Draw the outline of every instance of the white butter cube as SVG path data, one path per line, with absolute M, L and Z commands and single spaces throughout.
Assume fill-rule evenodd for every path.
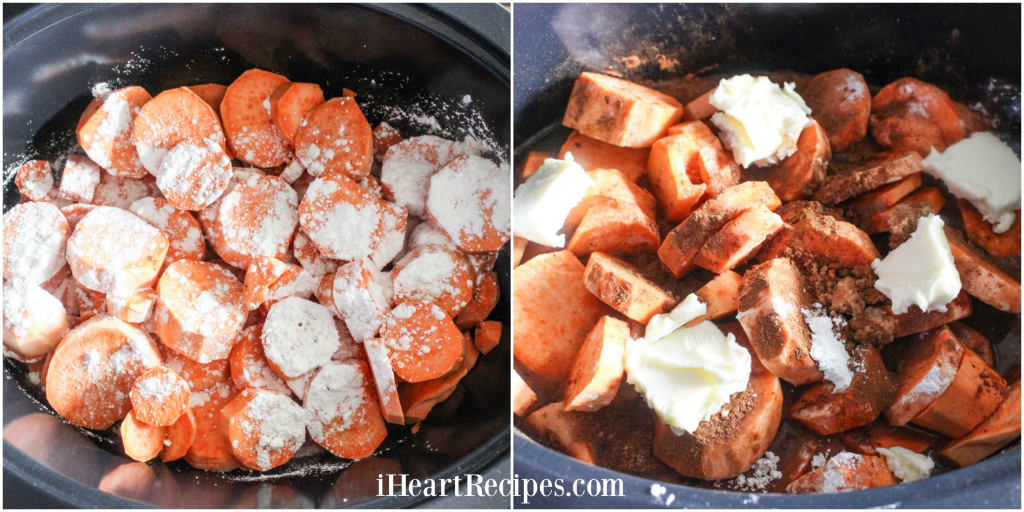
M 871 265 L 878 277 L 874 287 L 892 300 L 892 309 L 895 314 L 906 313 L 910 305 L 916 305 L 923 311 L 946 311 L 946 305 L 958 295 L 961 289 L 961 283 L 943 227 L 945 223 L 936 215 L 919 218 L 917 229 L 907 241 L 892 251 L 883 259 L 876 259 Z
M 550 247 L 564 247 L 565 236 L 558 233 L 569 213 L 583 198 L 587 190 L 595 185 L 593 179 L 585 173 L 582 167 L 575 163 L 570 153 L 566 153 L 566 160 L 549 159 L 524 183 L 518 187 L 514 195 L 513 212 L 513 235 Z

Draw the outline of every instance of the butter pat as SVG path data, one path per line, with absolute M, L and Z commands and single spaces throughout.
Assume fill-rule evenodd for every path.
M 633 385 L 646 399 L 648 404 L 665 423 L 677 434 L 694 432 L 702 421 L 709 420 L 730 400 L 732 394 L 746 390 L 751 370 L 751 358 L 749 352 L 738 344 L 731 333 L 726 336 L 713 322 L 707 321 L 686 329 L 680 326 L 707 312 L 705 307 L 695 295 L 691 294 L 668 315 L 656 315 L 650 322 L 643 338 L 634 341 L 628 348 L 626 362 L 627 382 Z
M 543 165 L 515 191 L 513 207 L 513 232 L 515 236 L 550 247 L 564 247 L 565 236 L 558 233 L 570 212 L 583 198 L 586 191 L 596 184 L 573 159 L 571 153 L 566 153 L 566 160 L 546 159 Z
M 994 232 L 1003 233 L 1014 223 L 1016 210 L 1021 208 L 1021 162 L 1011 148 L 989 132 L 978 132 L 940 152 L 933 149 L 923 162 L 925 172 L 942 180 L 954 195 L 971 203 L 993 227 Z
M 719 136 L 726 147 L 732 150 L 735 160 L 746 168 L 752 163 L 762 166 L 777 163 L 795 152 L 800 134 L 810 121 L 807 115 L 811 113 L 804 101 L 794 90 L 794 84 L 786 83 L 782 89 L 765 77 L 753 77 L 749 75 L 742 75 L 722 80 L 708 102 L 721 111 L 712 116 L 711 120 L 720 130 Z
M 894 474 L 904 482 L 910 482 L 924 479 L 929 477 L 931 471 L 935 465 L 933 460 L 929 457 L 925 455 L 916 453 L 903 447 L 896 446 L 892 448 L 876 448 L 877 452 L 885 457 L 889 468 Z
M 910 305 L 916 305 L 923 311 L 946 311 L 946 305 L 958 295 L 961 289 L 961 283 L 943 227 L 945 223 L 937 216 L 933 214 L 918 219 L 918 225 L 911 238 L 892 251 L 883 259 L 877 259 L 870 265 L 878 276 L 874 286 L 892 301 L 892 309 L 895 314 L 906 313 Z

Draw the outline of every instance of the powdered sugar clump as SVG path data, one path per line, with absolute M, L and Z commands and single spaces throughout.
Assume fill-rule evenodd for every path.
M 381 287 L 377 282 L 377 269 L 368 258 L 340 266 L 334 278 L 333 289 L 334 306 L 345 322 L 353 338 L 359 342 L 376 335 L 380 328 L 383 316 L 389 309 L 388 301 Z
M 491 161 L 477 156 L 468 156 L 453 161 L 430 178 L 430 192 L 427 202 L 427 209 L 434 220 L 433 224 L 461 247 L 480 244 L 489 239 L 500 240 L 496 247 L 486 250 L 495 250 L 509 238 L 511 215 L 509 175 Z
M 428 222 L 422 222 L 415 227 L 410 235 L 409 244 L 409 249 L 411 250 L 421 246 L 430 245 L 440 245 L 457 251 L 458 247 L 445 234 L 439 231 L 432 225 Z
M 364 375 L 358 362 L 332 362 L 324 366 L 310 382 L 304 401 L 303 407 L 313 415 L 308 427 L 309 433 L 315 442 L 322 444 L 335 433 L 349 428 L 362 417 L 361 406 L 367 398 L 364 387 Z
M 264 324 L 262 339 L 267 359 L 274 363 L 287 378 L 295 378 L 326 363 L 340 346 L 339 336 L 330 310 L 323 306 L 307 300 L 295 297 L 289 297 L 278 302 L 271 307 Z
M 781 479 L 783 475 L 777 466 L 780 459 L 773 452 L 767 451 L 764 456 L 755 463 L 752 469 L 753 473 L 751 476 L 739 475 L 733 481 L 739 489 L 749 491 L 765 490 L 770 483 L 776 480 Z
M 170 396 L 177 390 L 183 390 L 187 391 L 187 383 L 173 372 L 169 371 L 164 371 L 140 380 L 133 389 L 137 391 L 141 398 L 148 400 L 160 400 Z
M 828 460 L 824 467 L 822 475 L 823 479 L 821 486 L 821 492 L 828 493 L 833 493 L 846 490 L 849 484 L 845 478 L 845 474 L 863 463 L 863 457 L 860 455 L 843 451 Z
M 825 379 L 833 383 L 835 387 L 833 392 L 840 392 L 846 390 L 852 382 L 853 374 L 850 369 L 850 357 L 843 342 L 835 329 L 842 326 L 844 322 L 841 318 L 832 318 L 823 311 L 820 304 L 816 304 L 810 309 L 801 309 L 802 313 L 806 322 L 812 333 L 810 354 L 820 370 L 825 374 Z
M 70 231 L 67 221 L 58 208 L 51 204 L 42 202 L 19 204 L 3 215 L 3 274 L 4 278 L 23 278 L 36 285 L 45 282 L 58 272 L 66 263 L 65 255 Z

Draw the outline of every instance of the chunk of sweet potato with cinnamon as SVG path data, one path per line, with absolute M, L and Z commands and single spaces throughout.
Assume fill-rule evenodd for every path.
M 992 346 L 988 339 L 972 328 L 959 321 L 955 321 L 946 325 L 956 337 L 964 347 L 972 350 L 977 354 L 990 366 L 995 366 Z
M 720 141 L 702 121 L 691 121 L 674 128 L 677 132 L 660 140 L 653 145 L 647 165 L 648 178 L 653 194 L 657 197 L 666 221 L 681 222 L 705 196 L 713 197 L 729 187 L 739 183 L 740 175 L 739 167 L 722 145 Z
M 813 196 L 815 200 L 827 205 L 835 205 L 923 170 L 922 157 L 913 151 L 893 154 L 886 154 L 861 166 L 846 171 L 829 174 Z
M 578 348 L 599 318 L 612 314 L 613 310 L 588 291 L 584 284 L 585 268 L 570 251 L 560 251 L 538 256 L 516 268 L 513 273 L 513 330 L 515 334 L 514 357 L 530 374 L 523 376 L 531 386 L 542 392 L 556 394 L 561 392 L 569 375 Z
M 558 153 L 558 158 L 564 160 L 566 153 L 571 153 L 575 162 L 587 171 L 595 169 L 615 169 L 627 176 L 632 182 L 636 182 L 645 175 L 647 162 L 650 152 L 650 148 L 634 148 L 617 146 L 586 136 L 575 130 L 561 147 Z
M 759 249 L 765 241 L 783 228 L 784 224 L 780 217 L 772 212 L 764 205 L 757 205 L 724 226 L 721 230 L 709 239 L 693 260 L 695 264 L 717 274 L 727 271 L 743 263 Z
M 783 202 L 809 198 L 824 180 L 832 155 L 828 137 L 820 124 L 813 122 L 804 128 L 798 139 L 796 152 L 787 157 L 781 162 L 767 170 L 765 179 Z
M 972 351 L 964 351 L 963 359 L 953 381 L 942 394 L 912 420 L 913 423 L 955 438 L 963 437 L 969 433 L 997 409 L 1005 396 L 1007 387 L 1006 380 Z
M 626 322 L 607 316 L 600 319 L 589 334 L 577 354 L 574 363 L 572 373 L 566 388 L 564 401 L 566 410 L 593 411 L 608 405 L 616 395 L 624 370 L 627 340 L 630 336 L 629 328 Z
M 869 456 L 847 453 L 840 453 L 828 461 L 826 465 L 808 473 L 788 486 L 787 492 L 793 494 L 803 494 L 860 490 L 899 484 L 901 482 L 889 468 L 885 458 L 878 456 Z
M 583 278 L 587 290 L 602 301 L 629 318 L 646 325 L 654 315 L 668 312 L 678 303 L 678 299 L 671 294 L 645 278 L 631 265 L 608 254 L 599 252 L 591 255 L 586 267 Z
M 885 412 L 886 417 L 891 425 L 900 426 L 907 424 L 944 392 L 954 379 L 963 358 L 964 350 L 950 329 L 942 326 L 913 336 L 901 347 L 896 376 L 896 390 L 893 402 Z
M 672 97 L 635 83 L 601 74 L 586 72 L 579 76 L 574 85 L 563 120 L 563 125 L 577 130 L 584 135 L 618 146 L 638 148 L 649 147 L 664 135 L 668 127 L 677 123 L 682 115 L 682 105 Z
M 1021 284 L 1006 273 L 987 260 L 986 256 L 966 242 L 959 233 L 949 226 L 945 226 L 945 232 L 962 285 L 964 291 L 991 306 L 1005 312 L 1019 315 L 1021 311 Z
M 922 312 L 916 305 L 912 305 L 905 314 L 895 315 L 896 327 L 893 336 L 897 338 L 925 331 L 969 316 L 973 310 L 970 296 L 962 289 L 959 295 L 946 305 L 946 312 L 938 311 Z M 891 307 L 887 305 L 880 309 L 891 315 Z
M 879 455 L 876 448 L 885 448 L 902 447 L 917 453 L 924 453 L 938 441 L 939 437 L 927 432 L 909 427 L 896 427 L 889 425 L 884 419 L 879 419 L 866 426 L 842 432 L 840 438 L 848 450 L 863 455 Z
M 940 459 L 954 466 L 963 467 L 977 463 L 1021 436 L 1021 382 L 1019 377 L 1009 388 L 997 410 L 965 436 L 951 441 L 940 448 L 937 453 Z
M 866 136 L 872 100 L 868 87 L 862 75 L 849 69 L 837 69 L 817 74 L 804 87 L 800 94 L 811 109 L 813 118 L 824 128 L 833 151 L 842 152 Z
M 915 151 L 924 157 L 933 149 L 941 151 L 962 139 L 964 130 L 961 124 L 961 117 L 955 104 L 945 91 L 934 85 L 909 77 L 897 80 L 883 87 L 872 100 L 870 120 L 870 131 L 875 140 L 883 147 L 898 151 Z
M 736 273 L 730 270 L 718 275 L 694 293 L 702 303 L 706 305 L 706 313 L 690 321 L 683 327 L 690 327 L 707 320 L 715 320 L 736 313 L 738 307 L 742 278 Z
M 1002 233 L 994 233 L 992 224 L 986 221 L 973 205 L 959 198 L 956 203 L 960 213 L 964 230 L 969 240 L 980 247 L 993 256 L 998 257 L 1019 257 L 1021 253 L 1021 210 L 1016 210 L 1014 222 L 1008 230 Z
M 787 410 L 787 415 L 820 435 L 830 435 L 868 424 L 880 415 L 892 402 L 895 384 L 876 348 L 869 344 L 863 344 L 856 348 L 851 359 L 851 368 L 854 372 L 853 380 L 844 391 L 835 391 L 835 387 L 831 382 L 823 381 L 803 389 Z
M 761 253 L 758 259 L 765 261 L 779 257 L 787 257 L 801 261 L 814 260 L 840 267 L 852 267 L 868 265 L 881 255 L 868 235 L 850 223 L 839 221 L 830 216 L 818 216 L 804 219 L 789 229 L 779 232 Z

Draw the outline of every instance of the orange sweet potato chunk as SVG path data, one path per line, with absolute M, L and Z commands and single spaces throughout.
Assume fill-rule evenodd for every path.
M 665 135 L 667 129 L 678 122 L 682 115 L 682 105 L 672 97 L 635 83 L 601 74 L 586 72 L 578 77 L 572 91 L 562 124 L 585 135 L 618 146 L 637 148 L 649 147 L 657 140 Z

